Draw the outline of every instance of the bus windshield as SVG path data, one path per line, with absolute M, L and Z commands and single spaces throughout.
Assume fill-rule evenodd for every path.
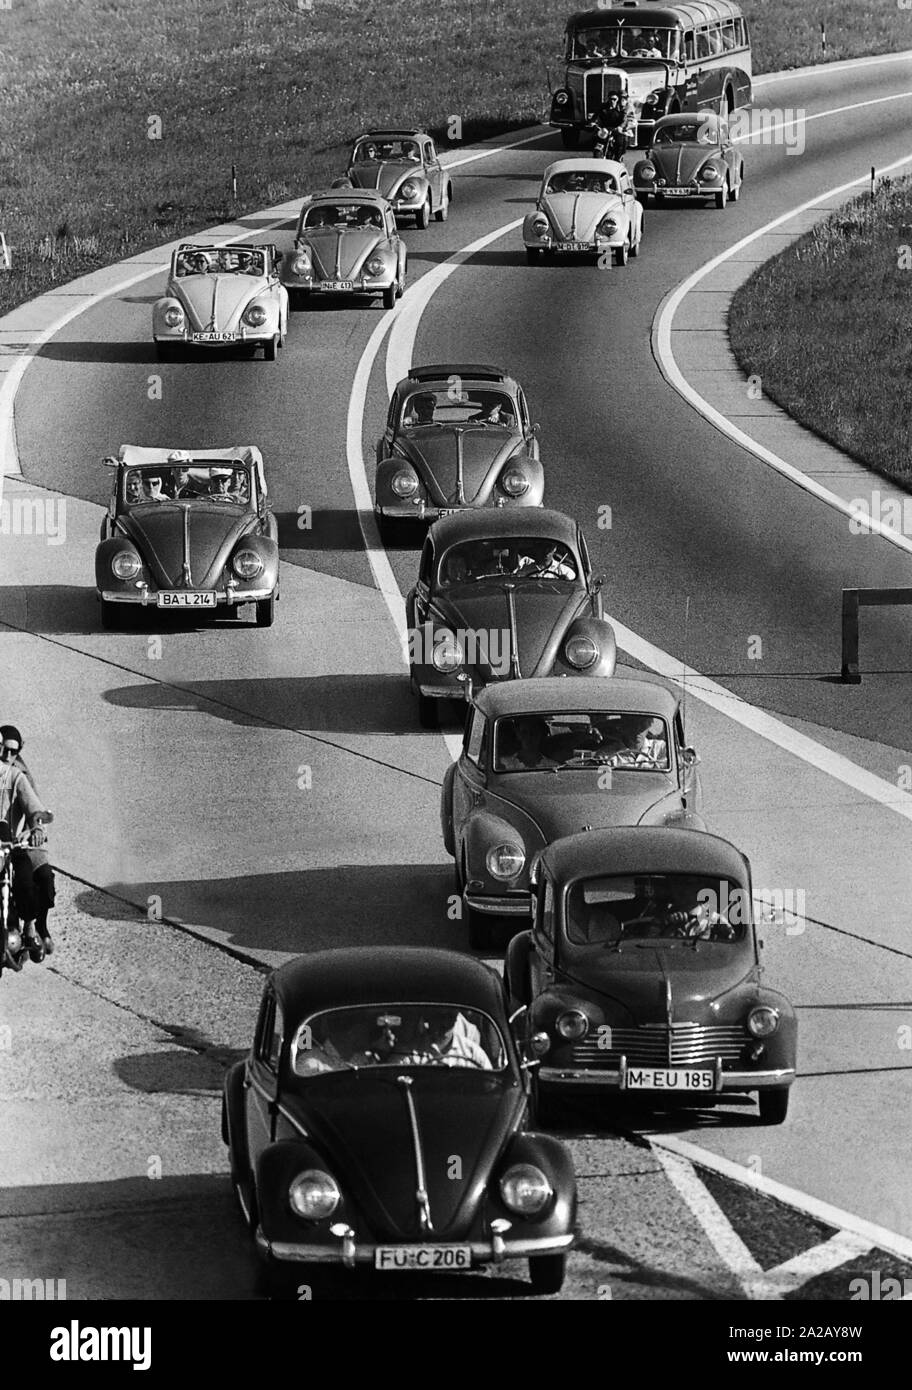
M 675 61 L 679 58 L 680 31 L 672 28 L 658 28 L 628 25 L 625 21 L 588 28 L 582 28 L 569 34 L 569 58 L 573 60 L 594 60 L 619 62 L 623 64 L 637 59 Z

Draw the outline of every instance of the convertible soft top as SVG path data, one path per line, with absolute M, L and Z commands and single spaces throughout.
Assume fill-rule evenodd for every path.
M 397 139 L 417 137 L 426 135 L 427 131 L 423 128 L 412 127 L 400 129 L 370 129 L 357 139 Z
M 190 450 L 178 450 L 173 446 L 152 447 L 144 446 L 122 445 L 118 455 L 118 462 L 128 466 L 159 464 L 166 465 L 169 457 L 172 453 L 179 452 L 189 455 L 191 459 L 205 460 L 209 461 L 221 459 L 246 463 L 252 465 L 260 459 L 259 450 L 252 446 L 207 447 Z
M 617 180 L 626 170 L 626 165 L 617 161 L 602 159 L 590 159 L 576 158 L 560 159 L 547 166 L 542 176 L 543 185 L 553 174 L 575 172 L 611 174 Z
M 750 877 L 750 865 L 746 857 L 728 841 L 704 831 L 664 827 L 641 826 L 581 832 L 555 841 L 542 852 L 542 861 L 559 883 L 608 874 L 637 874 L 672 872 L 702 874 L 747 883 Z
M 602 709 L 614 712 L 654 714 L 669 720 L 673 718 L 680 702 L 680 694 L 660 678 L 653 678 L 637 671 L 630 677 L 620 676 L 557 680 L 553 677 L 537 677 L 521 680 L 500 681 L 490 684 L 478 694 L 475 703 L 490 718 L 528 714 L 546 714 L 550 712 L 569 712 Z
M 424 382 L 434 380 L 445 382 L 452 376 L 468 379 L 491 381 L 506 381 L 510 379 L 504 369 L 490 364 L 435 364 L 411 368 L 405 381 L 417 381 Z

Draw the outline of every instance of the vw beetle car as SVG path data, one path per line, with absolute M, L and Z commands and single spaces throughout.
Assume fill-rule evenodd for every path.
M 761 1123 L 783 1123 L 796 1070 L 797 1020 L 789 999 L 765 984 L 752 907 L 751 871 L 747 858 L 725 839 L 686 829 L 639 828 L 581 832 L 554 842 L 541 856 L 537 866 L 533 926 L 511 940 L 504 967 L 513 1004 L 527 1006 L 536 1053 L 544 1058 L 536 1079 L 541 1112 L 559 1095 L 595 1096 L 613 1091 L 682 1096 L 712 1105 L 735 1093 L 757 1093 Z
M 299 304 L 317 294 L 381 296 L 383 307 L 392 308 L 397 297 L 403 294 L 406 282 L 407 258 L 405 245 L 397 231 L 394 212 L 385 198 L 377 192 L 342 188 L 312 195 L 304 200 L 299 216 L 293 248 L 283 256 L 281 275 L 293 304 Z
M 670 683 L 627 669 L 614 677 L 585 680 L 534 679 L 490 685 L 474 700 L 467 717 L 461 757 L 445 773 L 441 796 L 441 824 L 446 851 L 453 856 L 470 944 L 483 948 L 493 943 L 496 917 L 528 918 L 532 907 L 530 872 L 538 854 L 550 843 L 578 831 L 632 825 L 705 829 L 697 755 L 685 745 L 681 699 Z
M 240 604 L 255 604 L 257 626 L 272 626 L 279 582 L 278 525 L 269 505 L 262 456 L 256 447 L 207 448 L 193 451 L 123 445 L 117 457 L 104 460 L 114 471 L 112 493 L 95 558 L 95 574 L 103 625 L 112 628 L 131 605 L 199 614 L 221 610 L 225 616 L 236 617 Z
M 629 256 L 639 255 L 644 226 L 643 208 L 637 200 L 625 165 L 614 160 L 573 158 L 554 161 L 544 172 L 535 210 L 525 217 L 522 232 L 527 258 L 531 263 L 553 254 L 579 253 L 599 256 L 610 254 L 615 265 L 625 265 Z
M 726 202 L 739 200 L 744 177 L 744 162 L 730 139 L 727 121 L 714 112 L 668 115 L 656 122 L 648 155 L 634 166 L 633 181 L 637 197 L 644 203 L 652 196 L 657 201 L 672 199 L 712 198 L 717 208 L 724 209 Z
M 417 582 L 405 600 L 410 646 L 410 686 L 417 699 L 421 726 L 436 728 L 440 700 L 466 700 L 491 681 L 548 675 L 609 676 L 614 672 L 616 645 L 612 626 L 603 618 L 600 577 L 594 577 L 582 529 L 571 517 L 548 509 L 466 511 L 433 524 L 422 549 Z
M 425 523 L 467 508 L 541 506 L 545 481 L 539 455 L 538 426 L 532 423 L 523 389 L 499 367 L 479 364 L 448 364 L 414 367 L 393 391 L 385 430 L 376 450 L 375 510 L 382 539 L 388 543 L 413 530 L 415 521 Z
M 153 307 L 153 334 L 159 358 L 168 360 L 187 347 L 244 347 L 262 348 L 264 359 L 274 360 L 287 335 L 288 296 L 277 275 L 278 254 L 274 246 L 241 244 L 221 247 L 182 243 L 173 254 L 166 292 Z
M 388 948 L 330 950 L 302 957 L 273 972 L 265 985 L 251 1052 L 228 1071 L 223 1090 L 222 1137 L 228 1147 L 232 1181 L 243 1214 L 273 1286 L 313 1265 L 369 1266 L 379 1271 L 458 1271 L 525 1257 L 535 1292 L 558 1292 L 574 1233 L 576 1194 L 571 1157 L 557 1139 L 527 1131 L 528 1071 L 511 1031 L 501 979 L 485 965 L 452 951 Z
M 334 187 L 349 185 L 358 188 L 375 190 L 388 200 L 398 216 L 413 216 L 417 227 L 425 230 L 433 216 L 440 222 L 446 221 L 453 194 L 451 178 L 440 162 L 432 139 L 421 129 L 369 131 L 355 141 L 350 154 L 346 176 L 335 183 Z

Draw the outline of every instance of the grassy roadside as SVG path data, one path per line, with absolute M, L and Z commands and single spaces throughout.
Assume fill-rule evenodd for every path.
M 912 489 L 912 361 L 910 357 L 912 274 L 912 179 L 882 182 L 873 201 L 865 195 L 838 211 L 755 272 L 734 296 L 729 313 L 729 339 L 743 371 L 761 377 L 763 391 L 803 424 L 869 466 Z
M 564 18 L 577 6 L 570 0 L 515 0 L 509 7 L 477 0 L 400 0 L 372 7 L 355 0 L 15 0 L 0 12 L 0 225 L 12 247 L 13 270 L 0 276 L 0 313 L 65 280 L 177 236 L 300 194 L 338 171 L 346 142 L 367 124 L 414 121 L 445 135 L 451 115 L 460 116 L 463 142 L 540 119 L 546 108 L 546 66 L 558 78 Z M 892 0 L 826 0 L 827 53 L 821 53 L 818 7 L 799 8 L 795 0 L 744 0 L 753 29 L 755 69 L 760 71 L 912 46 L 912 14 Z M 153 116 L 161 119 L 161 139 L 147 138 Z M 237 202 L 231 197 L 231 164 L 238 170 Z

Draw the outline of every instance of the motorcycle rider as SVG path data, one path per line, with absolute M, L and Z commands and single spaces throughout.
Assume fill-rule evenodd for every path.
M 613 146 L 617 160 L 622 159 L 624 152 L 631 141 L 630 137 L 635 133 L 636 121 L 632 106 L 625 94 L 619 91 L 611 91 L 595 115 L 596 135 L 595 153 L 597 157 L 609 157 L 607 151 Z M 608 138 L 604 139 L 601 135 L 601 131 L 608 131 Z
M 23 923 L 22 940 L 32 960 L 38 963 L 55 948 L 46 924 L 48 913 L 54 902 L 54 878 L 45 848 L 46 836 L 43 826 L 51 816 L 39 799 L 30 775 L 21 761 L 22 737 L 15 725 L 1 725 L 0 730 L 0 820 L 9 826 L 11 838 L 18 838 L 26 827 L 30 833 L 30 846 L 19 846 L 12 851 L 14 897 L 17 911 Z

